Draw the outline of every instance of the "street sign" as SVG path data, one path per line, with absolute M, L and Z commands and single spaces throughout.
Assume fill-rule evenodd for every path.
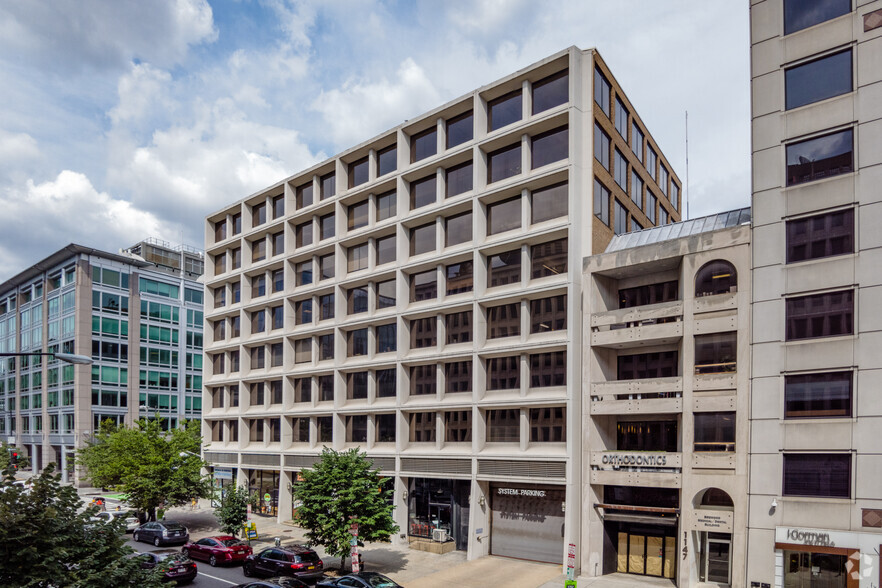
M 567 581 L 574 581 L 575 556 L 576 552 L 576 547 L 574 543 L 570 543 L 568 547 L 567 570 Z M 572 585 L 575 586 L 575 583 Z
M 233 480 L 233 474 L 232 469 L 228 468 L 214 468 L 214 478 L 217 480 Z

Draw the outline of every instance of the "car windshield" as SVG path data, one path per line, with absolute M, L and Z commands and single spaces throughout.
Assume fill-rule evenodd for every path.
M 368 581 L 371 587 L 376 588 L 392 588 L 398 585 L 389 578 L 379 574 L 367 578 Z
M 220 544 L 221 543 L 226 547 L 231 547 L 240 545 L 244 544 L 240 540 L 233 538 L 229 538 L 231 539 L 220 540 Z
M 183 528 L 183 526 L 178 523 L 168 522 L 166 523 L 162 523 L 165 528 L 165 529 L 175 531 L 184 529 Z

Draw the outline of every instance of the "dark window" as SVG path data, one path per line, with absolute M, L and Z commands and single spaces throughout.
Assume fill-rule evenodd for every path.
M 464 311 L 462 312 L 447 314 L 445 318 L 446 332 L 446 343 L 451 344 L 471 342 L 473 326 L 472 323 L 472 311 Z
M 531 152 L 531 165 L 532 169 L 536 169 L 545 165 L 568 158 L 568 127 L 564 126 L 559 128 L 548 131 L 532 137 L 531 140 L 532 147 Z
M 411 163 L 416 162 L 436 154 L 437 152 L 437 127 L 433 127 L 417 134 L 411 136 Z
M 272 292 L 281 292 L 284 288 L 284 270 L 281 269 L 272 271 Z
M 394 190 L 377 196 L 377 222 L 396 216 L 397 200 L 397 194 Z
M 348 230 L 354 230 L 368 225 L 368 218 L 369 202 L 365 200 L 356 204 L 350 205 L 348 209 Z
M 847 50 L 827 56 L 785 70 L 785 106 L 788 110 L 853 91 L 852 72 L 852 50 Z
M 643 188 L 644 184 L 636 170 L 637 169 L 632 168 L 631 173 L 631 180 L 630 193 L 631 199 L 638 207 L 642 208 L 643 204 Z
M 488 183 L 492 183 L 521 173 L 521 142 L 488 153 Z
M 848 335 L 853 334 L 853 290 L 833 292 L 790 298 L 786 299 L 786 339 L 791 340 Z
M 297 285 L 299 286 L 311 284 L 313 281 L 312 260 L 303 262 L 297 264 L 295 269 Z
M 658 352 L 617 356 L 617 380 L 626 380 L 656 378 L 673 377 L 678 376 L 678 351 L 665 351 Z
M 313 195 L 313 185 L 311 181 L 310 183 L 301 186 L 296 189 L 296 207 L 299 209 L 312 205 L 314 200 Z
M 566 329 L 567 310 L 566 307 L 566 295 L 559 295 L 547 298 L 539 299 L 530 301 L 531 317 L 531 333 L 540 333 L 563 330 Z
M 437 345 L 437 319 L 434 316 L 426 318 L 416 319 L 410 321 L 411 338 L 411 348 L 418 349 L 420 348 L 433 347 Z
M 628 171 L 627 161 L 624 155 L 620 152 L 618 148 L 614 148 L 614 178 L 619 187 L 626 192 L 628 191 L 627 179 Z
M 261 345 L 260 347 L 251 348 L 251 369 L 263 369 L 265 366 L 265 348 Z M 256 384 L 261 390 L 261 401 L 257 404 L 262 404 L 262 384 Z
M 316 431 L 317 441 L 320 443 L 331 443 L 333 440 L 333 417 L 328 416 L 326 417 L 316 417 Z
M 471 211 L 454 216 L 445 219 L 445 246 L 451 246 L 472 241 L 472 229 L 473 219 Z
M 487 309 L 487 335 L 488 339 L 517 336 L 520 336 L 520 303 L 516 303 L 518 302 L 491 307 Z
M 644 133 L 640 130 L 636 121 L 632 121 L 631 136 L 631 144 L 633 153 L 637 156 L 638 161 L 643 162 L 643 144 L 645 137 Z
M 812 552 L 803 550 L 808 548 L 800 548 L 796 550 L 783 550 L 783 564 L 782 569 L 784 586 L 805 586 L 810 587 L 819 586 L 848 586 L 847 579 L 854 563 L 847 554 L 838 555 L 821 552 Z M 811 583 L 803 580 L 807 578 L 811 578 Z
M 786 149 L 787 171 L 787 185 L 790 186 L 847 173 L 853 172 L 853 132 L 851 128 L 838 132 L 787 145 Z
M 521 227 L 521 197 L 517 196 L 488 206 L 487 233 L 491 235 L 519 228 Z
M 319 257 L 320 281 L 333 278 L 335 274 L 334 254 L 331 254 Z
M 783 496 L 821 497 L 834 498 L 851 498 L 851 455 L 846 453 L 838 454 L 820 454 L 797 453 L 783 455 Z
M 469 260 L 449 265 L 445 267 L 447 281 L 446 286 L 446 294 L 450 295 L 473 291 L 473 262 Z
M 252 327 L 252 333 L 259 333 L 265 331 L 266 322 L 265 317 L 266 319 L 265 310 L 259 310 L 252 313 L 252 319 L 251 323 Z
M 334 318 L 335 312 L 334 306 L 335 302 L 333 293 L 332 293 L 319 296 L 320 315 L 319 319 L 324 320 Z
M 852 371 L 785 376 L 785 401 L 784 414 L 785 418 L 813 418 L 836 417 L 850 417 L 852 413 L 852 398 L 853 376 Z
M 225 240 L 227 236 L 227 225 L 226 220 L 222 220 L 215 223 L 215 242 L 219 242 Z
M 695 374 L 701 374 L 735 372 L 737 368 L 737 333 L 733 332 L 695 335 Z
M 367 155 L 349 165 L 349 188 L 352 188 L 367 182 L 369 178 L 368 169 L 369 171 L 369 161 Z
M 368 308 L 368 292 L 367 287 L 355 287 L 348 290 L 347 297 L 347 314 L 352 315 L 367 312 Z
M 606 170 L 610 171 L 610 138 L 601 128 L 597 123 L 595 123 L 594 130 L 594 156 L 597 161 L 599 161 Z
M 735 412 L 722 412 L 720 413 L 694 413 L 694 451 L 735 452 Z
M 376 370 L 377 388 L 377 396 L 381 398 L 388 397 L 396 397 L 396 370 L 394 369 Z
M 292 430 L 292 441 L 296 443 L 309 443 L 309 418 L 291 418 Z
M 488 102 L 488 119 L 489 131 L 495 130 L 521 120 L 522 116 L 522 91 L 519 89 L 503 96 L 495 99 Z
M 261 238 L 261 239 L 251 242 L 252 250 L 252 262 L 257 262 L 266 259 L 266 238 Z
M 433 220 L 431 223 L 411 229 L 410 255 L 414 256 L 433 251 L 436 249 L 436 224 Z
M 466 392 L 472 392 L 472 363 L 470 359 L 466 361 L 453 362 L 445 364 L 445 389 L 446 393 Z
M 594 181 L 594 213 L 605 225 L 609 226 L 609 213 L 610 193 L 608 189 L 595 178 Z
M 320 178 L 320 199 L 323 200 L 335 195 L 336 191 L 336 176 L 334 172 L 332 172 Z
M 496 410 L 486 410 L 486 442 L 518 442 L 520 438 L 520 410 L 516 409 L 496 409 Z
M 252 298 L 263 296 L 266 294 L 266 275 L 260 275 L 252 278 L 252 289 L 251 294 Z
M 627 225 L 628 215 L 626 208 L 615 198 L 614 205 L 614 234 L 618 235 L 628 233 Z
M 270 382 L 270 400 L 271 404 L 282 404 L 283 400 L 283 395 L 282 380 L 275 380 Z M 276 365 L 275 363 L 272 365 Z
M 237 213 L 232 216 L 232 234 L 235 235 L 242 233 L 242 217 L 241 213 Z
M 319 221 L 320 227 L 320 240 L 323 240 L 331 238 L 335 236 L 335 216 L 333 213 L 320 217 Z
M 516 389 L 520 387 L 520 356 L 509 356 L 503 357 L 490 358 L 486 360 L 487 368 L 487 390 Z
M 410 391 L 411 395 L 432 395 L 436 394 L 437 386 L 436 365 L 427 365 L 415 366 L 410 369 L 411 389 Z
M 652 178 L 656 180 L 657 174 L 657 155 L 654 149 L 647 142 L 646 159 L 646 168 Z
M 737 273 L 733 265 L 727 261 L 721 260 L 715 260 L 707 263 L 699 269 L 696 275 L 696 279 L 695 296 L 698 297 L 729 293 L 737 291 Z
M 562 407 L 531 408 L 529 412 L 530 442 L 536 443 L 547 442 L 554 442 L 561 443 L 566 441 L 566 409 Z
M 392 324 L 380 325 L 376 327 L 377 347 L 377 353 L 395 352 L 397 348 L 397 326 L 393 322 Z
M 655 224 L 656 222 L 657 198 L 651 194 L 646 194 L 646 201 L 645 212 L 647 216 L 650 223 Z
M 396 439 L 396 414 L 379 414 L 375 416 L 375 441 L 379 443 L 390 442 L 394 443 Z
M 550 276 L 566 275 L 567 271 L 568 242 L 567 238 L 563 238 L 554 241 L 532 246 L 531 251 L 531 261 L 532 265 L 531 276 L 534 279 Z
M 271 236 L 273 250 L 271 255 L 276 256 L 284 253 L 284 232 L 279 232 L 272 235 Z
M 334 334 L 327 334 L 318 336 L 319 350 L 319 361 L 334 359 Z
M 678 280 L 671 281 L 627 288 L 619 289 L 618 293 L 619 301 L 619 308 L 628 308 L 673 301 L 678 300 Z
M 435 442 L 436 438 L 436 428 L 435 421 L 436 413 L 432 412 L 424 413 L 411 413 L 409 421 L 410 434 L 409 437 L 410 442 Z
M 854 249 L 854 209 L 848 209 L 815 216 L 788 221 L 786 225 L 787 251 L 787 262 L 790 263 L 852 253 Z
M 352 415 L 345 418 L 346 432 L 346 441 L 352 443 L 367 443 L 367 415 Z
M 519 283 L 521 279 L 521 253 L 520 248 L 495 255 L 488 256 L 488 287 L 493 287 L 513 283 Z
M 601 110 L 605 113 L 608 118 L 610 117 L 610 100 L 611 86 L 603 74 L 597 69 L 595 69 L 594 76 L 594 101 L 600 106 Z
M 447 120 L 447 132 L 446 147 L 449 149 L 465 142 L 470 141 L 473 137 L 473 112 L 472 110 Z
M 617 443 L 616 447 L 618 451 L 657 451 L 674 452 L 678 450 L 677 446 L 678 434 L 676 421 L 622 421 L 617 424 Z M 652 504 L 660 504 L 658 501 Z M 644 494 L 643 500 L 647 499 Z
M 396 170 L 397 168 L 397 146 L 394 144 L 386 148 L 379 150 L 377 154 L 378 165 L 377 177 L 383 176 Z
M 444 413 L 445 417 L 445 442 L 452 443 L 464 443 L 471 442 L 472 436 L 472 431 L 471 418 L 472 414 L 470 410 L 462 410 L 460 411 L 448 411 Z
M 555 185 L 533 191 L 531 195 L 532 199 L 531 204 L 531 221 L 533 224 L 556 218 L 566 216 L 568 211 L 568 184 L 564 182 Z
M 436 202 L 436 177 L 433 173 L 433 175 L 411 182 L 410 186 L 411 202 L 411 210 L 416 209 Z
M 312 244 L 313 240 L 313 223 L 310 221 L 299 225 L 295 228 L 296 239 L 296 247 L 303 247 Z
M 267 211 L 265 202 L 259 204 L 252 207 L 252 226 L 257 226 L 262 224 L 266 222 L 266 213 Z
M 347 338 L 347 357 L 353 357 L 363 356 L 367 355 L 368 339 L 368 331 L 366 327 L 361 329 L 357 329 L 349 332 Z
M 285 205 L 284 195 L 280 195 L 273 197 L 272 201 L 273 213 L 273 218 L 276 219 L 281 218 L 284 214 L 284 203 Z
M 536 114 L 564 103 L 568 102 L 568 70 L 564 70 L 536 82 L 532 84 L 532 114 Z
M 623 137 L 627 142 L 628 122 L 628 118 L 629 114 L 627 109 L 618 97 L 616 97 L 615 104 L 615 125 L 616 129 L 622 138 Z
M 423 272 L 411 275 L 411 302 L 415 302 L 437 298 L 437 273 L 434 269 L 429 271 Z
M 377 283 L 377 308 L 380 309 L 392 307 L 396 306 L 396 284 L 395 279 Z
M 556 352 L 533 354 L 530 355 L 530 386 L 534 388 L 543 387 L 566 386 L 566 351 L 558 351 Z
M 284 320 L 283 307 L 281 306 L 271 307 L 270 310 L 272 318 L 272 330 L 283 328 L 284 324 Z
M 670 202 L 675 211 L 679 208 L 679 187 L 676 183 L 672 181 L 671 183 L 671 187 Z
M 469 161 L 452 167 L 446 170 L 446 197 L 452 197 L 472 190 L 473 186 L 473 162 Z
M 379 265 L 394 262 L 396 258 L 396 236 L 394 235 L 376 239 L 376 264 Z
M 784 34 L 788 35 L 792 33 L 835 18 L 851 11 L 851 0 L 784 0 Z

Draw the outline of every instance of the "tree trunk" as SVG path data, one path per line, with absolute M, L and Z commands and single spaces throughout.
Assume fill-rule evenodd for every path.
M 152 507 L 148 509 L 147 513 L 148 517 L 148 521 L 156 521 L 156 507 Z

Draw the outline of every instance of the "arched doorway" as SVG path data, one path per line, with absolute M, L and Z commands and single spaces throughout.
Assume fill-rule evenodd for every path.
M 734 503 L 729 494 L 718 488 L 711 487 L 698 492 L 692 500 L 698 521 L 704 526 L 698 531 L 697 546 L 699 551 L 698 566 L 699 581 L 720 585 L 731 585 L 732 531 L 731 527 L 734 510 Z

